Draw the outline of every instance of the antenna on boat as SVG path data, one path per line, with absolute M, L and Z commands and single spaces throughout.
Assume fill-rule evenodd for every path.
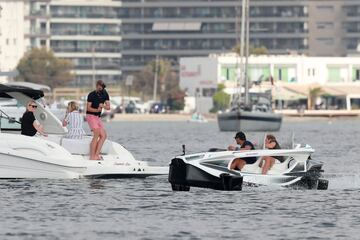
M 185 143 L 184 145 L 183 143 L 182 147 L 183 155 L 187 154 L 186 153 Z

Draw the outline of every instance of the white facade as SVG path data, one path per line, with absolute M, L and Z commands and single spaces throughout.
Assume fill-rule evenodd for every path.
M 249 57 L 249 77 L 251 81 L 260 82 L 269 82 L 271 78 L 277 83 L 310 84 L 330 84 L 334 85 L 339 84 L 351 84 L 360 85 L 360 57 L 309 57 L 303 56 L 271 55 L 269 56 L 253 56 Z M 235 87 L 240 59 L 231 54 L 225 55 L 216 55 L 208 57 L 181 58 L 180 85 L 184 89 L 195 89 L 203 86 L 202 81 L 211 77 L 213 82 L 212 87 L 218 83 L 224 83 L 226 87 L 231 88 Z M 195 74 L 182 74 L 182 69 L 193 69 L 189 72 Z M 202 69 L 198 72 L 196 69 Z
M 23 56 L 26 50 L 26 43 L 24 37 L 25 22 L 24 17 L 24 0 L 0 0 L 0 67 L 0 82 L 4 83 L 10 80 L 16 74 L 15 70 L 17 65 L 19 61 Z
M 260 85 L 263 90 L 272 88 L 273 92 L 273 97 L 278 100 L 285 100 L 295 96 L 307 97 L 311 88 L 317 87 L 321 87 L 324 94 L 338 99 L 342 99 L 339 104 L 343 108 L 346 104 L 346 109 L 351 110 L 353 105 L 358 107 L 360 99 L 360 57 L 315 57 L 284 55 L 270 55 L 268 56 L 253 56 L 249 57 L 248 77 L 250 81 Z M 181 58 L 180 87 L 184 90 L 202 89 L 206 86 L 203 85 L 204 80 L 211 79 L 211 87 L 216 88 L 216 84 L 222 83 L 226 87 L 225 92 L 231 94 L 238 91 L 237 82 L 239 69 L 240 59 L 233 54 L 226 54 L 222 55 L 212 55 L 208 57 Z M 207 95 L 201 94 L 202 97 L 211 101 L 211 95 Z M 195 96 L 194 91 L 188 91 L 188 95 Z M 285 96 L 280 96 L 277 92 L 282 92 Z M 271 82 L 275 84 L 275 88 L 271 87 Z M 250 89 L 256 92 L 259 88 Z
M 121 2 L 110 0 L 51 0 L 45 1 L 39 0 L 29 1 L 27 19 L 30 19 L 30 31 L 27 35 L 31 43 L 31 47 L 39 47 L 44 46 L 52 50 L 57 57 L 64 58 L 73 61 L 75 80 L 73 84 L 77 86 L 93 85 L 95 80 L 101 79 L 108 83 L 115 83 L 119 80 L 122 73 L 120 69 L 121 55 L 121 21 L 117 16 L 117 9 L 121 6 Z

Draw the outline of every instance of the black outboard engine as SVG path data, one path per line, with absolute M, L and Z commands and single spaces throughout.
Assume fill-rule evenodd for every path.
M 180 158 L 173 158 L 170 165 L 168 179 L 171 184 L 173 191 L 189 191 L 191 186 L 195 187 L 208 188 L 219 190 L 235 191 L 233 190 L 242 191 L 243 176 L 231 175 L 227 173 L 221 174 L 220 177 L 216 177 L 198 168 L 186 163 Z

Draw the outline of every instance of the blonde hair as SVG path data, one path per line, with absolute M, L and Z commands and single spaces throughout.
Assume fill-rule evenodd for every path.
M 71 112 L 77 110 L 79 110 L 79 105 L 76 103 L 78 102 L 72 101 L 68 103 L 68 108 L 70 113 Z

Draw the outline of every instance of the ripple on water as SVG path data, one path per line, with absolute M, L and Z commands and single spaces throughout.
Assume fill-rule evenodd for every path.
M 348 120 L 338 121 L 334 119 L 330 125 L 323 121 L 284 123 L 280 134 L 295 133 L 297 140 L 312 145 L 317 151 L 312 157 L 325 162 L 326 177 L 330 180 L 329 191 L 311 191 L 285 189 L 268 187 L 244 187 L 243 192 L 226 192 L 192 188 L 190 192 L 172 192 L 166 177 L 159 177 L 142 180 L 129 179 L 111 180 L 3 180 L 0 185 L 1 216 L 0 221 L 0 239 L 188 239 L 350 239 L 358 239 L 360 226 L 360 179 L 358 158 L 360 151 L 356 144 L 360 141 L 360 121 Z M 225 147 L 233 138 L 233 133 L 218 132 L 216 124 L 162 123 L 122 123 L 107 124 L 111 136 L 133 152 L 136 159 L 145 160 L 158 165 L 167 165 L 171 158 L 182 153 L 181 145 L 186 144 L 187 152 L 203 151 L 211 147 Z M 262 134 L 249 134 L 249 139 L 259 139 Z M 336 138 L 336 147 L 331 147 L 334 143 Z

